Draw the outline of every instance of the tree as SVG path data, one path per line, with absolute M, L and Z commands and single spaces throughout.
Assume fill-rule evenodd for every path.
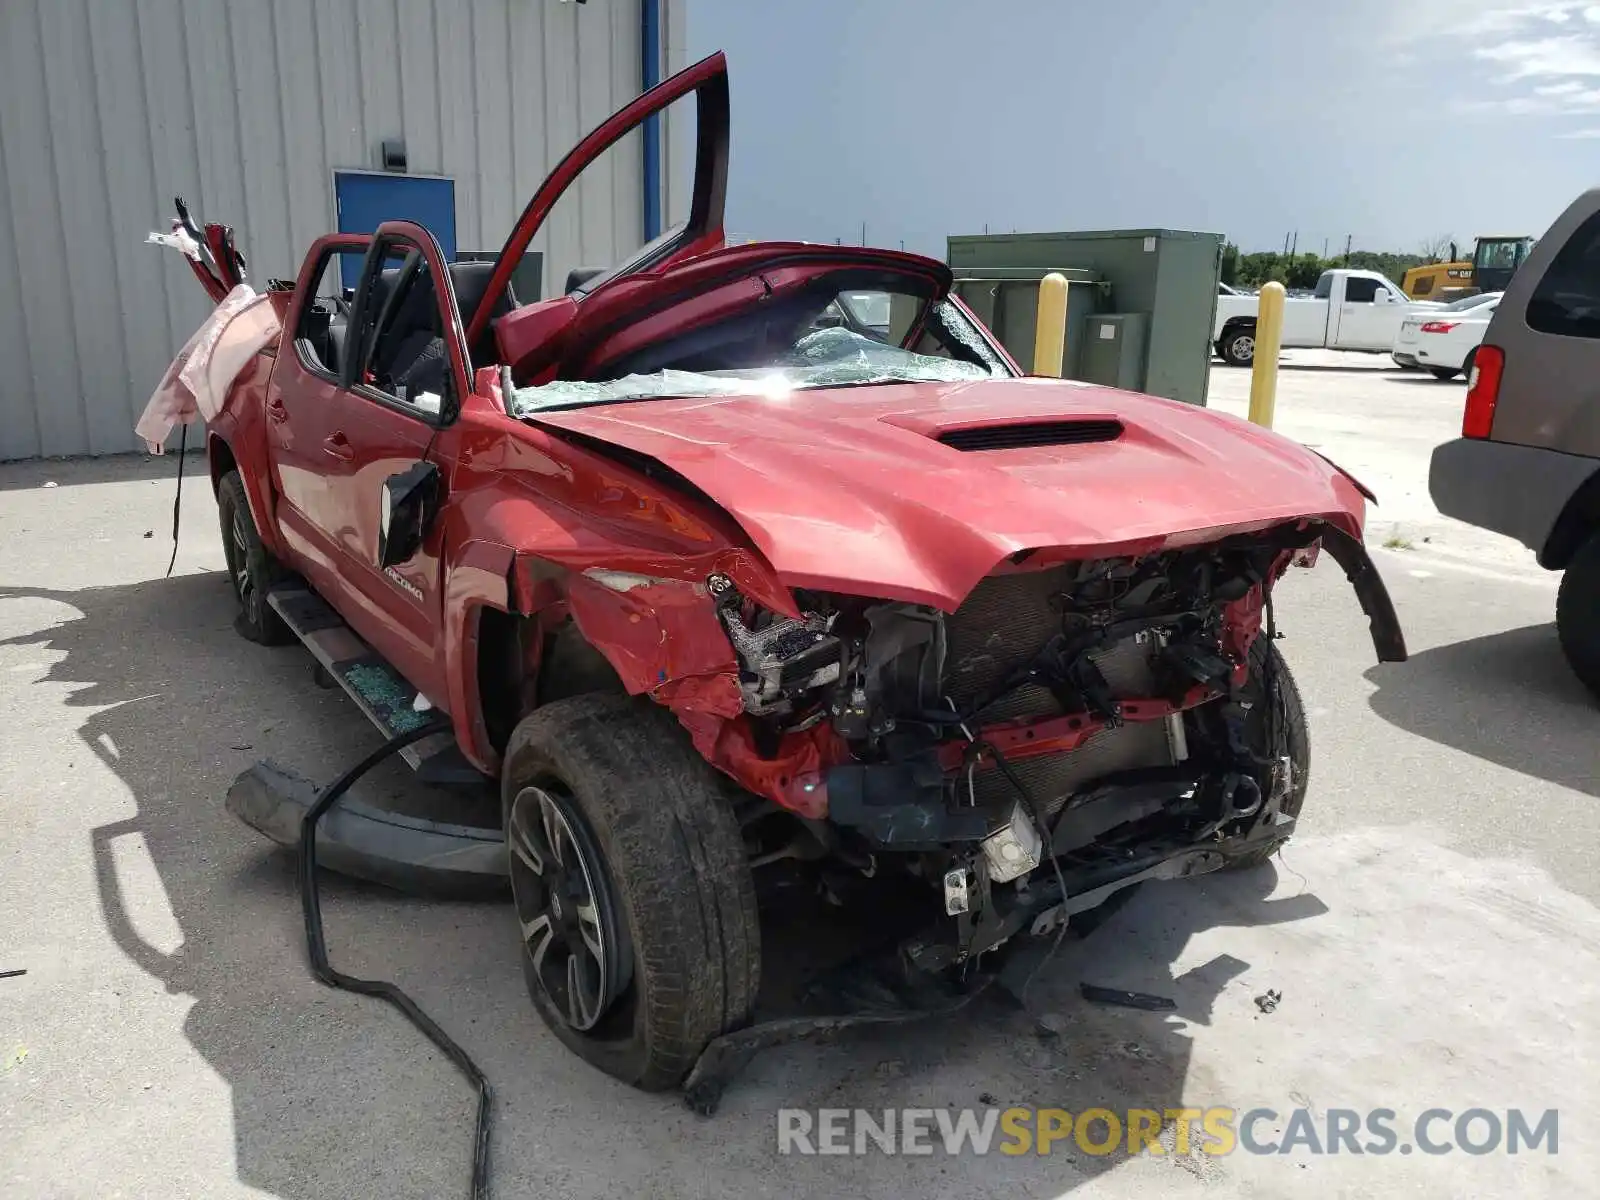
M 1239 259 L 1240 255 L 1238 246 L 1228 241 L 1223 247 L 1220 265 L 1220 279 L 1222 283 L 1232 286 L 1236 284 L 1238 280 Z
M 1425 250 L 1437 250 L 1437 254 L 1409 254 L 1352 250 L 1347 263 L 1342 255 L 1326 258 L 1311 252 L 1289 255 L 1276 251 L 1245 253 L 1234 243 L 1225 243 L 1220 266 L 1222 282 L 1242 288 L 1255 288 L 1268 281 L 1283 282 L 1286 287 L 1298 289 L 1314 287 L 1320 275 L 1326 270 L 1343 267 L 1379 272 L 1398 282 L 1409 268 L 1440 260 L 1437 255 L 1449 253 L 1449 236 L 1429 240 Z M 1443 250 L 1434 246 L 1434 242 L 1443 242 Z
M 1452 261 L 1451 253 L 1456 244 L 1453 234 L 1443 234 L 1430 237 L 1424 240 L 1417 251 L 1425 263 Z
M 1286 262 L 1284 281 L 1287 287 L 1301 289 L 1312 289 L 1326 267 L 1325 261 L 1313 252 L 1294 256 Z

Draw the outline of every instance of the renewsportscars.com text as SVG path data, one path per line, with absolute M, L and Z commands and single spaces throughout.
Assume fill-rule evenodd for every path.
M 779 1154 L 826 1155 L 951 1155 L 1083 1153 L 1088 1155 L 1189 1153 L 1193 1151 L 1218 1156 L 1240 1152 L 1259 1155 L 1557 1154 L 1559 1147 L 1559 1111 L 1429 1108 L 1410 1118 L 1391 1110 L 1234 1108 L 1086 1109 L 1076 1114 L 1062 1109 L 992 1108 L 779 1109 L 776 1117 Z

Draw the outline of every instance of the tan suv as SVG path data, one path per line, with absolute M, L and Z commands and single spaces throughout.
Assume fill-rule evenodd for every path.
M 1565 572 L 1558 595 L 1556 624 L 1564 653 L 1579 678 L 1600 698 L 1600 188 L 1582 194 L 1551 227 L 1509 284 L 1475 358 L 1469 381 L 1461 438 L 1437 447 L 1431 461 L 1430 494 L 1441 513 L 1515 538 L 1534 550 L 1542 567 Z

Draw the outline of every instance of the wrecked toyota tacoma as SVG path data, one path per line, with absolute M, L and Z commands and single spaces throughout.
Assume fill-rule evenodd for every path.
M 718 54 L 648 92 L 579 143 L 532 198 L 496 262 L 447 262 L 428 230 L 404 220 L 315 242 L 297 279 L 267 289 L 283 332 L 240 372 L 206 437 L 241 630 L 256 640 L 358 638 L 364 670 L 390 669 L 451 724 L 450 754 L 475 778 L 498 779 L 524 968 L 534 1006 L 562 1042 L 602 1070 L 645 1089 L 674 1086 L 710 1041 L 750 1020 L 761 958 L 755 879 L 778 866 L 904 883 L 927 920 L 903 952 L 928 973 L 957 973 L 983 955 L 1044 933 L 1134 882 L 1263 862 L 1292 832 L 1307 790 L 1309 755 L 1305 710 L 1274 640 L 1273 586 L 1325 551 L 1349 575 L 1383 661 L 1406 654 L 1392 607 L 1362 544 L 1362 486 L 1316 454 L 1271 432 L 1195 406 L 1063 380 L 1027 378 L 953 293 L 949 267 L 907 252 L 794 243 L 722 244 L 728 122 L 726 67 Z M 689 218 L 617 268 L 580 278 L 553 300 L 515 295 L 516 267 L 556 200 L 602 150 L 676 99 L 697 103 L 697 172 Z

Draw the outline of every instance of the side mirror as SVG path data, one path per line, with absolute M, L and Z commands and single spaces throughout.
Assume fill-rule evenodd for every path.
M 384 568 L 408 561 L 420 549 L 438 506 L 441 478 L 436 464 L 424 461 L 384 480 L 377 551 L 379 567 Z

